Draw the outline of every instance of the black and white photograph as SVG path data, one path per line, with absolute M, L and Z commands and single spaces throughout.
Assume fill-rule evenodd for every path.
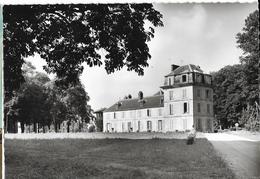
M 159 2 L 85 3 L 4 4 L 1 8 L 1 39 L 3 47 L 1 52 L 2 64 L 2 95 L 3 107 L 1 132 L 3 136 L 2 177 L 8 179 L 47 179 L 83 179 L 87 178 L 104 179 L 161 179 L 178 178 L 193 179 L 214 178 L 255 179 L 260 178 L 260 96 L 259 15 L 258 2 L 243 3 L 235 2 L 179 3 Z

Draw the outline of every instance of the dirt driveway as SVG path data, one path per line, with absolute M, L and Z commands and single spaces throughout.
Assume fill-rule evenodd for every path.
M 219 133 L 217 134 L 205 134 L 208 140 L 212 143 L 215 148 L 223 157 L 227 162 L 238 178 L 260 178 L 260 139 L 258 140 L 254 140 L 243 137 L 238 136 L 224 133 Z

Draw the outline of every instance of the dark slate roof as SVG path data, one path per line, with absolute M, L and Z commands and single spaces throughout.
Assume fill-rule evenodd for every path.
M 132 110 L 141 109 L 151 108 L 162 107 L 164 106 L 164 103 L 160 100 L 163 99 L 163 95 L 157 95 L 155 96 L 145 97 L 142 99 L 146 102 L 142 105 L 139 103 L 141 103 L 139 99 L 138 98 L 132 99 L 127 99 L 121 100 L 116 103 L 104 111 L 105 112 L 122 111 Z M 120 105 L 121 106 L 117 107 L 119 103 Z
M 103 108 L 99 109 L 93 112 L 96 113 L 103 112 L 103 111 L 107 109 L 108 108 Z
M 198 66 L 191 64 L 187 65 L 181 66 L 175 69 L 175 70 L 165 76 L 171 76 L 180 74 L 190 72 L 194 72 L 203 73 L 203 72 Z

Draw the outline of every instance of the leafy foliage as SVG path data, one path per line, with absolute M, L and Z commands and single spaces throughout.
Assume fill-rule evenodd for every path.
M 5 92 L 7 96 L 11 96 L 20 86 L 24 81 L 21 68 L 24 62 L 24 58 L 32 55 L 38 52 L 42 58 L 46 60 L 47 64 L 44 69 L 50 73 L 56 73 L 57 77 L 57 84 L 64 86 L 74 85 L 79 83 L 79 76 L 83 70 L 82 62 L 87 63 L 90 67 L 95 66 L 99 66 L 104 63 L 107 73 L 111 73 L 126 66 L 128 70 L 137 72 L 140 76 L 144 74 L 143 68 L 148 66 L 148 59 L 151 58 L 147 44 L 149 40 L 154 37 L 154 31 L 153 27 L 162 26 L 163 24 L 161 20 L 162 16 L 159 12 L 154 9 L 152 4 L 79 4 L 77 5 L 72 4 L 68 5 L 6 5 L 3 9 L 4 33 L 4 72 Z M 106 54 L 103 61 L 98 51 L 105 50 Z M 150 24 L 146 30 L 145 24 Z
M 241 120 L 240 120 L 242 124 L 247 128 L 245 129 L 252 130 L 256 130 L 260 131 L 260 107 L 256 102 L 255 105 L 247 105 L 247 108 L 244 108 L 242 112 Z
M 245 26 L 242 30 L 242 33 L 238 33 L 236 37 L 237 39 L 238 47 L 243 50 L 243 54 L 240 58 L 241 64 L 231 66 L 227 66 L 216 72 L 212 74 L 213 76 L 214 100 L 214 110 L 216 114 L 217 123 L 225 128 L 232 126 L 237 122 L 243 127 L 245 127 L 250 130 L 255 129 L 259 129 L 259 110 L 255 110 L 259 104 L 259 94 L 260 92 L 259 85 L 260 80 L 259 61 L 259 12 L 258 10 L 250 14 L 245 21 Z
M 259 96 L 260 72 L 260 63 L 259 61 L 260 57 L 259 50 L 260 52 L 259 45 L 259 11 L 257 10 L 255 11 L 249 15 L 245 21 L 245 25 L 242 30 L 242 33 L 238 33 L 236 37 L 237 37 L 237 39 L 238 47 L 242 49 L 243 50 L 243 54 L 240 58 L 242 64 L 244 64 L 244 70 L 243 68 L 244 78 L 244 89 L 243 93 L 247 98 L 247 100 L 246 100 L 249 104 L 254 105 L 256 101 L 260 102 L 259 100 Z
M 213 78 L 214 100 L 214 109 L 218 123 L 225 128 L 229 128 L 228 127 L 233 125 L 237 122 L 241 115 L 241 112 L 245 104 L 244 102 L 245 100 L 245 96 L 242 96 L 241 93 L 243 90 L 243 86 L 241 86 L 241 80 L 243 75 L 242 71 L 243 67 L 242 65 L 235 65 L 233 66 L 227 66 L 216 72 L 212 74 Z
M 91 109 L 87 104 L 89 98 L 83 87 L 80 83 L 76 86 L 70 88 L 66 90 L 62 89 L 55 85 L 55 82 L 50 80 L 47 75 L 34 71 L 35 68 L 29 63 L 26 62 L 22 69 L 24 70 L 25 81 L 15 95 L 10 100 L 5 102 L 5 123 L 7 127 L 7 132 L 17 132 L 15 126 L 17 121 L 21 123 L 22 133 L 25 129 L 25 125 L 33 125 L 33 131 L 38 132 L 39 128 L 42 128 L 45 133 L 45 126 L 50 127 L 53 123 L 56 133 L 61 126 L 59 125 L 64 121 L 74 121 L 83 120 L 87 123 L 92 116 Z

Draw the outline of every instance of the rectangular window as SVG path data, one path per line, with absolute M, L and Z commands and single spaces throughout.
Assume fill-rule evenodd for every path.
M 184 111 L 183 109 L 184 113 L 188 113 L 188 103 L 186 101 L 183 105 L 183 106 Z
M 116 112 L 114 112 L 114 119 L 116 119 L 117 115 L 116 117 Z
M 158 131 L 162 131 L 162 120 L 158 120 Z
M 169 114 L 172 115 L 173 115 L 173 104 L 170 104 L 169 107 Z
M 162 116 L 162 109 L 158 109 L 158 116 Z
M 186 98 L 186 89 L 184 89 L 183 88 L 182 93 L 183 98 Z
M 151 112 L 150 109 L 147 109 L 147 116 L 150 117 L 151 116 Z
M 173 91 L 169 91 L 169 99 L 172 100 L 173 100 Z
M 171 78 L 168 78 L 169 83 L 169 87 L 171 84 Z
M 147 121 L 147 131 L 151 131 L 152 129 L 152 122 L 151 121 Z
M 206 98 L 210 98 L 210 90 L 206 90 Z
M 200 103 L 197 104 L 198 110 L 199 114 L 201 111 L 201 107 Z
M 124 112 L 121 113 L 122 117 L 123 119 L 124 117 Z
M 210 113 L 210 104 L 207 104 L 207 113 L 211 114 Z
M 122 123 L 122 131 L 123 133 L 125 129 L 124 128 L 124 123 Z
M 138 132 L 140 132 L 141 128 L 141 123 L 142 122 L 138 121 Z
M 186 82 L 187 80 L 187 76 L 186 75 L 182 75 L 182 82 Z
M 200 97 L 201 96 L 201 92 L 200 89 L 197 89 L 197 97 Z

